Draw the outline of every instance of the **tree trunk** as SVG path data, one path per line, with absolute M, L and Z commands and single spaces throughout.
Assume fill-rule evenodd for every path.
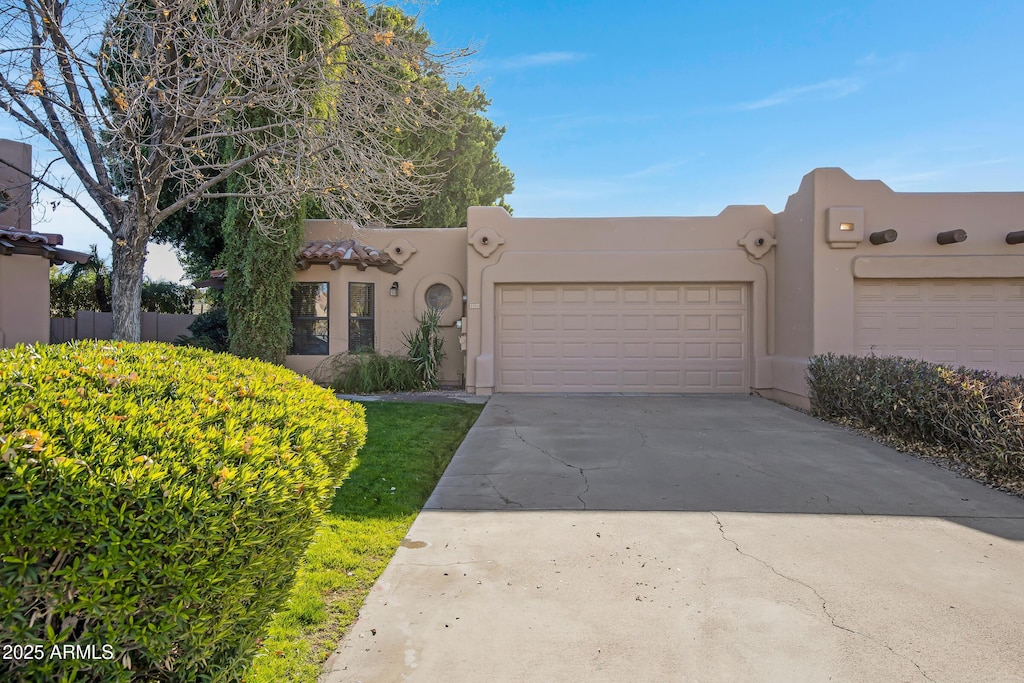
M 148 231 L 141 229 L 143 226 L 136 225 L 131 228 L 124 226 L 115 235 L 129 234 L 129 238 L 118 237 L 112 244 L 111 307 L 113 318 L 113 339 L 134 342 L 141 341 L 141 297 Z M 138 220 L 134 215 L 126 219 L 126 221 Z

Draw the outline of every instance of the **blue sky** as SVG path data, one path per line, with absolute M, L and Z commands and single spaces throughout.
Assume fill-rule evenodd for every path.
M 1019 30 L 1024 23 L 1024 3 L 905 2 L 839 3 L 805 2 L 649 2 L 630 9 L 620 2 L 482 2 L 443 0 L 422 8 L 422 20 L 441 47 L 475 43 L 480 47 L 467 82 L 481 84 L 493 102 L 490 116 L 508 129 L 498 153 L 516 175 L 517 189 L 509 200 L 518 215 L 544 216 L 717 214 L 728 203 L 754 203 L 780 210 L 805 173 L 818 166 L 842 166 L 855 177 L 882 179 L 899 191 L 1024 190 L 1024 47 Z
M 578 2 L 438 0 L 406 9 L 417 12 L 439 47 L 478 46 L 463 83 L 481 85 L 493 102 L 488 116 L 508 130 L 497 151 L 516 176 L 516 191 L 507 199 L 519 216 L 714 215 L 730 204 L 763 204 L 778 212 L 805 173 L 818 166 L 841 166 L 856 178 L 879 178 L 898 191 L 1024 191 L 1024 2 L 729 2 L 650 2 L 627 7 L 623 2 Z M 45 230 L 63 230 L 70 246 L 82 248 L 105 237 L 63 210 Z M 166 250 L 152 247 L 149 274 L 178 277 Z

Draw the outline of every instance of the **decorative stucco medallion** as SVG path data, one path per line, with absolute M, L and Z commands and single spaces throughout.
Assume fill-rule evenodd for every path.
M 397 264 L 402 265 L 418 250 L 407 240 L 402 238 L 393 241 L 388 245 L 385 251 Z
M 747 233 L 745 237 L 738 242 L 739 245 L 744 247 L 755 259 L 760 259 L 776 244 L 776 240 L 770 233 L 763 229 L 753 229 Z
M 487 258 L 497 250 L 505 241 L 496 231 L 490 228 L 481 228 L 474 233 L 470 238 L 469 242 L 480 255 Z

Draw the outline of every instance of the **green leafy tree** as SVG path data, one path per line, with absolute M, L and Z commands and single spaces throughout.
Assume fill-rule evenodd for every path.
M 73 317 L 77 311 L 88 311 L 111 312 L 110 296 L 111 284 L 111 275 L 109 267 L 97 254 L 97 245 L 92 245 L 89 260 L 82 264 L 72 264 L 63 268 L 50 267 L 50 304 L 52 317 Z M 141 310 L 145 312 L 184 314 L 192 312 L 193 290 L 185 285 L 164 281 L 154 281 L 147 278 L 143 282 L 141 292 Z
M 442 131 L 430 131 L 426 134 L 401 138 L 395 141 L 396 147 L 411 154 L 419 147 L 426 147 L 432 151 L 434 161 L 446 174 L 437 192 L 411 205 L 399 215 L 397 222 L 417 227 L 444 227 L 465 226 L 467 222 L 467 211 L 470 206 L 501 206 L 512 212 L 503 198 L 514 190 L 514 175 L 498 158 L 495 148 L 505 134 L 505 128 L 497 126 L 483 115 L 490 103 L 479 86 L 470 91 L 459 84 L 451 93 L 461 104 L 460 112 L 453 127 Z
M 89 258 L 86 262 L 70 264 L 63 269 L 50 267 L 50 287 L 51 317 L 73 317 L 76 311 L 85 310 L 111 312 L 109 295 L 110 283 L 110 272 L 105 262 L 99 257 L 97 245 L 91 245 Z

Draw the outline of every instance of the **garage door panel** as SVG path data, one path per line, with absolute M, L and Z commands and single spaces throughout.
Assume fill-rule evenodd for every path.
M 720 314 L 715 316 L 715 329 L 719 331 L 736 331 L 738 332 L 743 330 L 743 324 L 744 316 L 740 314 Z
M 506 297 L 503 286 L 498 297 L 497 381 L 499 391 L 747 391 L 749 384 L 747 377 L 747 297 L 745 284 L 578 285 L 538 286 L 539 297 L 530 285 L 509 286 L 515 294 Z
M 628 331 L 648 331 L 651 326 L 651 322 L 649 316 L 645 315 L 623 315 L 621 318 L 621 328 Z
M 678 287 L 666 288 L 658 287 L 654 287 L 654 302 L 660 304 L 678 304 L 680 300 L 680 293 Z
M 507 342 L 499 342 L 499 352 L 503 357 L 511 359 L 525 359 L 527 356 L 527 343 L 515 342 L 511 343 Z
M 504 304 L 525 303 L 527 293 L 525 288 L 521 287 L 503 287 L 499 292 L 499 303 Z
M 680 370 L 664 370 L 653 372 L 653 383 L 656 387 L 665 388 L 671 390 L 680 385 Z
M 666 331 L 664 332 L 677 331 L 680 329 L 680 314 L 666 314 L 664 315 L 658 315 L 654 316 L 654 329 L 657 331 Z
M 623 301 L 626 303 L 635 303 L 644 304 L 648 303 L 649 297 L 649 293 L 648 288 L 636 288 L 626 287 L 623 291 Z
M 587 302 L 587 297 L 588 291 L 584 288 L 564 288 L 562 291 L 562 303 L 566 305 L 581 304 Z
M 503 331 L 510 331 L 525 330 L 527 323 L 526 316 L 522 315 L 507 315 L 501 317 L 500 329 Z
M 706 304 L 710 303 L 712 299 L 711 290 L 709 287 L 685 287 L 685 299 L 687 303 L 696 304 Z
M 552 314 L 548 315 L 543 314 L 531 315 L 529 319 L 531 329 L 536 332 L 549 331 L 553 331 L 558 329 L 558 317 Z
M 1008 374 L 1024 374 L 1024 295 L 1024 280 L 862 280 L 855 283 L 855 304 L 854 347 L 858 354 L 899 355 L 940 363 L 971 366 Z
M 707 315 L 684 315 L 685 324 L 684 326 L 687 331 L 706 331 L 712 329 L 711 320 L 711 316 Z
M 738 287 L 718 287 L 715 291 L 715 301 L 719 304 L 742 304 L 744 288 Z

